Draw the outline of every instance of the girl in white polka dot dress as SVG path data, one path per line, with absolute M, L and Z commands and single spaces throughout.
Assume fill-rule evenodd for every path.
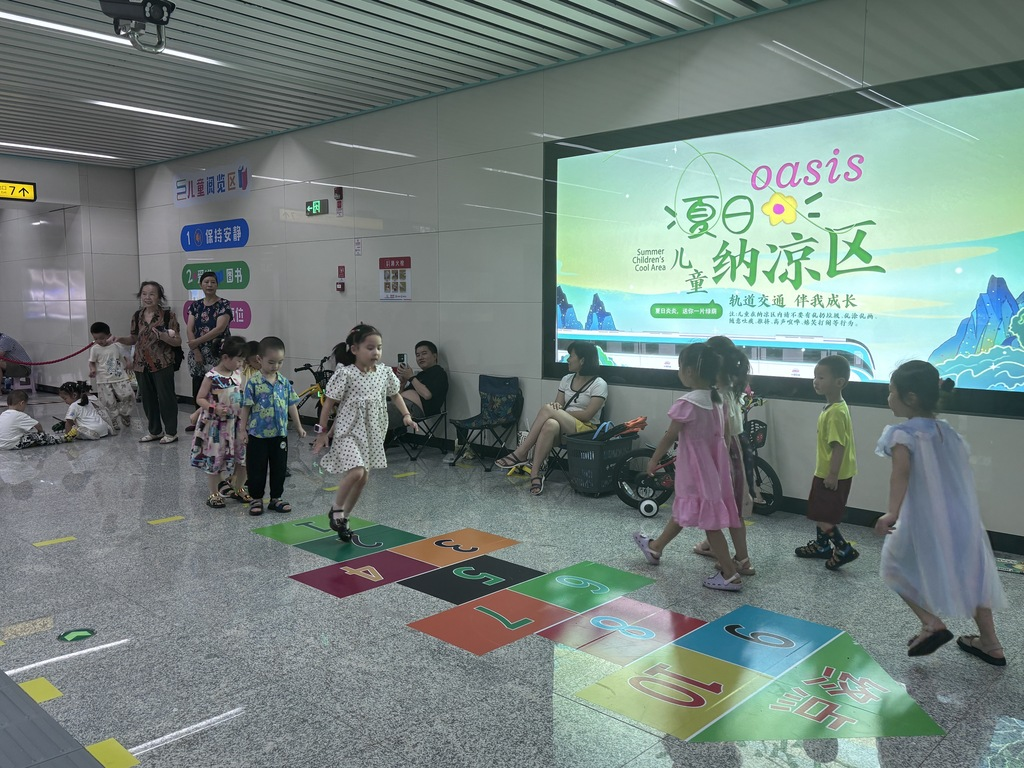
M 321 467 L 330 473 L 342 475 L 329 516 L 330 525 L 342 541 L 349 541 L 352 535 L 348 520 L 368 479 L 368 470 L 387 467 L 384 440 L 388 425 L 387 398 L 391 399 L 402 415 L 404 425 L 419 431 L 400 393 L 400 382 L 390 367 L 380 364 L 383 336 L 372 326 L 361 324 L 353 328 L 344 342 L 334 349 L 339 366 L 328 384 L 313 449 L 314 455 L 323 450 L 333 435 L 331 447 L 320 461 Z M 336 404 L 338 408 L 333 427 L 327 432 L 327 422 Z

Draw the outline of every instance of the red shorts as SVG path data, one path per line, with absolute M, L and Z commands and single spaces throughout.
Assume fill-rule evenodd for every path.
M 825 487 L 823 478 L 814 476 L 807 504 L 807 518 L 812 521 L 825 523 L 829 525 L 836 525 L 843 521 L 845 514 L 847 501 L 852 483 L 852 478 L 838 480 L 837 489 L 832 491 Z

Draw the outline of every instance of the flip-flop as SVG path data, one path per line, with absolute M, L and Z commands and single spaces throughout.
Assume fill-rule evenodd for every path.
M 911 645 L 908 650 L 908 656 L 914 657 L 928 655 L 933 653 L 943 645 L 953 639 L 953 634 L 946 628 L 933 631 L 922 640 L 915 645 Z
M 1006 665 L 1006 661 L 1005 657 L 996 657 L 976 646 L 972 643 L 980 637 L 976 635 L 959 636 L 956 643 L 960 649 L 982 660 L 991 665 L 1001 667 Z M 1001 646 L 996 646 L 989 650 L 1002 650 Z
M 632 535 L 633 540 L 640 549 L 648 563 L 656 566 L 660 564 L 660 555 L 656 555 L 650 548 L 650 538 L 643 533 L 637 532 Z

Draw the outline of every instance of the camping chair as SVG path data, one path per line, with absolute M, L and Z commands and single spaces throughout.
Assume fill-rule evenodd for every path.
M 416 461 L 433 438 L 439 426 L 443 424 L 444 432 L 444 439 L 440 446 L 442 454 L 447 453 L 448 441 L 448 418 L 446 404 L 443 404 L 439 413 L 417 419 L 413 417 L 420 430 L 419 434 L 405 433 L 398 442 L 405 451 L 411 461 Z
M 451 463 L 457 463 L 470 445 L 476 442 L 478 449 L 473 451 L 487 472 L 491 471 L 493 460 L 484 456 L 484 437 L 488 432 L 492 436 L 499 456 L 507 452 L 506 442 L 516 429 L 523 407 L 523 397 L 517 377 L 499 377 L 479 375 L 480 413 L 467 419 L 455 420 L 451 422 L 460 433 L 465 432 L 465 438 Z

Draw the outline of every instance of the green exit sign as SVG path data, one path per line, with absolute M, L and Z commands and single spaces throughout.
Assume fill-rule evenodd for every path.
M 329 213 L 329 199 L 322 199 L 320 200 L 307 201 L 305 207 L 305 212 L 307 216 L 315 216 Z

